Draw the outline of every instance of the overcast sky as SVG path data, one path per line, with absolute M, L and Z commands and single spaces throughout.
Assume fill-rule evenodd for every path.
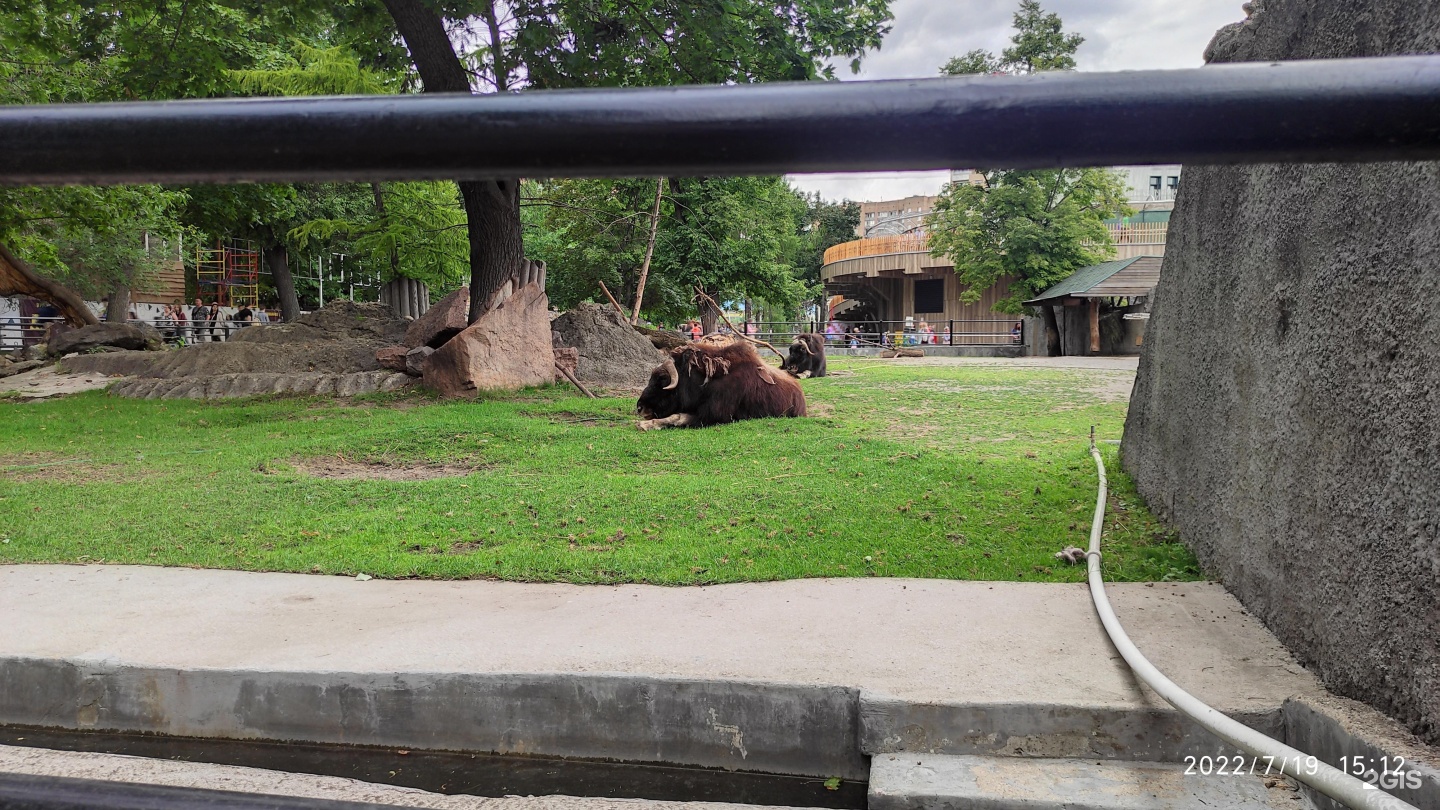
M 1067 30 L 1087 38 L 1076 55 L 1079 71 L 1106 71 L 1200 67 L 1204 49 L 1218 27 L 1244 19 L 1240 0 L 1041 0 L 1044 10 L 1060 14 Z M 933 77 L 948 59 L 979 47 L 997 53 L 1010 43 L 1012 17 L 1019 0 L 892 0 L 893 28 L 880 50 L 867 55 L 857 76 L 849 73 L 848 67 L 836 68 L 844 80 Z M 937 192 L 949 176 L 942 172 L 793 175 L 790 179 L 804 191 L 819 191 L 826 199 L 880 200 Z

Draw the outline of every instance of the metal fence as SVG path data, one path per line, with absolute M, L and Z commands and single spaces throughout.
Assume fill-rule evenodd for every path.
M 150 326 L 157 330 L 165 343 L 173 345 L 192 345 L 205 342 L 223 342 L 241 329 L 269 325 L 261 322 L 244 323 L 226 320 L 211 322 L 196 322 L 186 321 L 178 324 L 162 321 L 150 321 L 142 319 L 129 319 L 127 323 Z M 15 315 L 0 320 L 0 350 L 12 351 L 46 343 L 53 325 L 66 325 L 65 318 Z
M 999 319 L 955 319 L 928 321 L 924 319 L 912 319 L 901 321 L 848 321 L 836 320 L 828 323 L 817 321 L 763 321 L 740 326 L 752 337 L 777 345 L 791 342 L 800 334 L 812 333 L 825 335 L 827 346 L 843 348 L 953 346 L 1003 346 L 1024 344 L 1024 321 L 1017 318 Z M 682 329 L 681 336 L 694 337 Z

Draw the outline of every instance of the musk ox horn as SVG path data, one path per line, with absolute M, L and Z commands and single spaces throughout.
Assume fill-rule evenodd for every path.
M 792 344 L 793 346 L 797 346 L 803 350 L 808 355 L 812 355 L 813 353 L 807 344 L 807 342 L 797 337 Z
M 667 358 L 661 366 L 666 370 L 670 381 L 662 390 L 673 390 L 678 386 L 679 380 L 679 374 L 673 359 Z

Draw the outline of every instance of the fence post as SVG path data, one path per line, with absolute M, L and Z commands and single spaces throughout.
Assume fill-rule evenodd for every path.
M 954 345 L 953 339 L 954 337 L 954 320 L 950 319 L 948 322 L 947 337 L 947 345 Z

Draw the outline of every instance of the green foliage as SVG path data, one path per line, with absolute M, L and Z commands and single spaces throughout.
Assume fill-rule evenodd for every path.
M 832 246 L 856 239 L 856 233 L 860 220 L 860 204 L 852 201 L 834 202 L 825 201 L 817 194 L 805 198 L 806 208 L 801 229 L 801 242 L 796 261 L 796 276 L 813 288 L 820 286 L 820 269 L 823 265 L 823 255 L 825 250 Z
M 469 267 L 469 245 L 467 237 L 465 212 L 461 206 L 457 187 L 450 182 L 377 183 L 377 190 L 366 187 L 367 191 L 384 194 L 384 215 L 379 214 L 378 207 L 370 205 L 344 212 L 349 215 L 327 218 L 317 215 L 292 228 L 286 236 L 301 251 L 320 245 L 330 246 L 341 244 L 367 267 L 382 268 L 382 279 L 389 280 L 394 274 L 423 281 L 435 291 L 450 290 L 463 284 Z M 389 263 L 392 256 L 396 259 L 395 273 L 391 271 Z
M 298 41 L 292 42 L 291 51 L 276 64 L 268 67 L 226 71 L 238 91 L 245 95 L 299 96 L 309 95 L 365 95 L 394 93 L 402 83 L 399 76 L 368 69 L 362 66 L 357 55 L 346 46 L 319 47 Z
M 582 399 L 562 386 L 469 401 L 437 402 L 415 395 L 401 408 L 378 403 L 292 398 L 247 401 L 133 400 L 93 393 L 30 404 L 0 401 L 0 526 L 11 542 L 0 545 L 0 564 L 100 562 L 409 577 L 688 584 L 830 576 L 897 576 L 1083 583 L 1085 566 L 1065 566 L 1051 556 L 1066 545 L 1085 546 L 1097 484 L 1086 438 L 1090 424 L 1108 438 L 1122 431 L 1131 373 L 966 365 L 902 366 L 836 358 L 831 367 L 848 373 L 804 382 L 812 418 L 748 421 L 709 429 L 637 432 L 632 398 Z M 1196 560 L 1145 509 L 1109 446 L 1102 445 L 1111 474 L 1103 563 L 1107 578 L 1122 581 L 1197 578 Z M 459 467 L 454 477 L 404 481 L 321 477 L 302 470 L 345 461 L 364 473 L 432 464 Z
M 661 230 L 651 268 L 688 300 L 691 288 L 698 285 L 721 301 L 739 298 L 761 298 L 782 311 L 794 310 L 807 294 L 806 286 L 795 276 L 793 263 L 800 245 L 799 229 L 806 210 L 805 201 L 780 177 L 741 177 L 735 178 L 673 179 L 669 191 L 677 215 Z M 662 314 L 667 320 L 692 313 L 694 307 L 688 305 L 682 310 Z
M 1023 311 L 1021 303 L 1081 268 L 1106 260 L 1114 253 L 1105 219 L 1129 214 L 1123 181 L 1112 171 L 1104 169 L 1067 169 L 1059 170 L 999 171 L 987 173 L 987 188 L 961 183 L 947 185 L 927 220 L 932 255 L 950 257 L 962 286 L 961 300 L 976 301 L 984 290 L 1003 278 L 1012 278 L 1009 294 L 997 304 L 996 311 L 1017 314 Z
M 523 190 L 522 209 L 527 211 L 526 254 L 547 262 L 547 291 L 553 304 L 565 310 L 580 302 L 602 296 L 598 283 L 603 282 L 622 303 L 633 305 L 633 293 L 646 248 L 656 183 L 654 179 L 628 179 L 620 180 L 561 180 L 527 184 Z M 657 273 L 647 284 L 646 302 L 666 299 L 654 285 L 659 281 Z M 662 199 L 661 218 L 667 227 L 674 206 Z
M 523 0 L 510 4 L 514 34 L 504 50 L 509 64 L 521 65 L 530 87 L 625 86 L 799 80 L 834 77 L 827 60 L 848 58 L 854 71 L 867 49 L 879 47 L 882 36 L 890 31 L 888 0 L 836 0 L 828 2 L 738 0 L 722 3 L 679 3 L 668 0 L 632 0 L 596 3 L 585 0 Z
M 989 52 L 982 49 L 975 49 L 961 56 L 951 58 L 946 64 L 941 67 L 941 74 L 955 76 L 991 74 L 1005 72 L 999 59 Z
M 806 217 L 806 201 L 780 177 L 686 178 L 668 180 L 662 202 L 660 224 L 642 311 L 653 320 L 670 321 L 695 315 L 693 286 L 697 284 L 725 299 L 760 298 L 783 310 L 793 309 L 806 294 L 806 286 L 796 275 L 796 263 L 807 245 L 801 229 Z M 655 191 L 654 179 L 566 180 L 531 184 L 526 186 L 526 254 L 547 261 L 550 299 L 562 308 L 599 297 L 601 280 L 623 304 L 633 305 L 633 294 L 644 255 Z
M 953 58 L 940 69 L 942 73 L 948 75 L 964 75 L 998 73 L 1023 74 L 1060 70 L 1073 70 L 1076 66 L 1074 54 L 1085 40 L 1081 35 L 1064 33 L 1062 21 L 1056 13 L 1045 13 L 1037 0 L 1022 0 L 1013 18 L 1013 24 L 1016 31 L 1011 40 L 1012 44 L 997 57 L 983 50 L 973 50 L 962 56 Z

